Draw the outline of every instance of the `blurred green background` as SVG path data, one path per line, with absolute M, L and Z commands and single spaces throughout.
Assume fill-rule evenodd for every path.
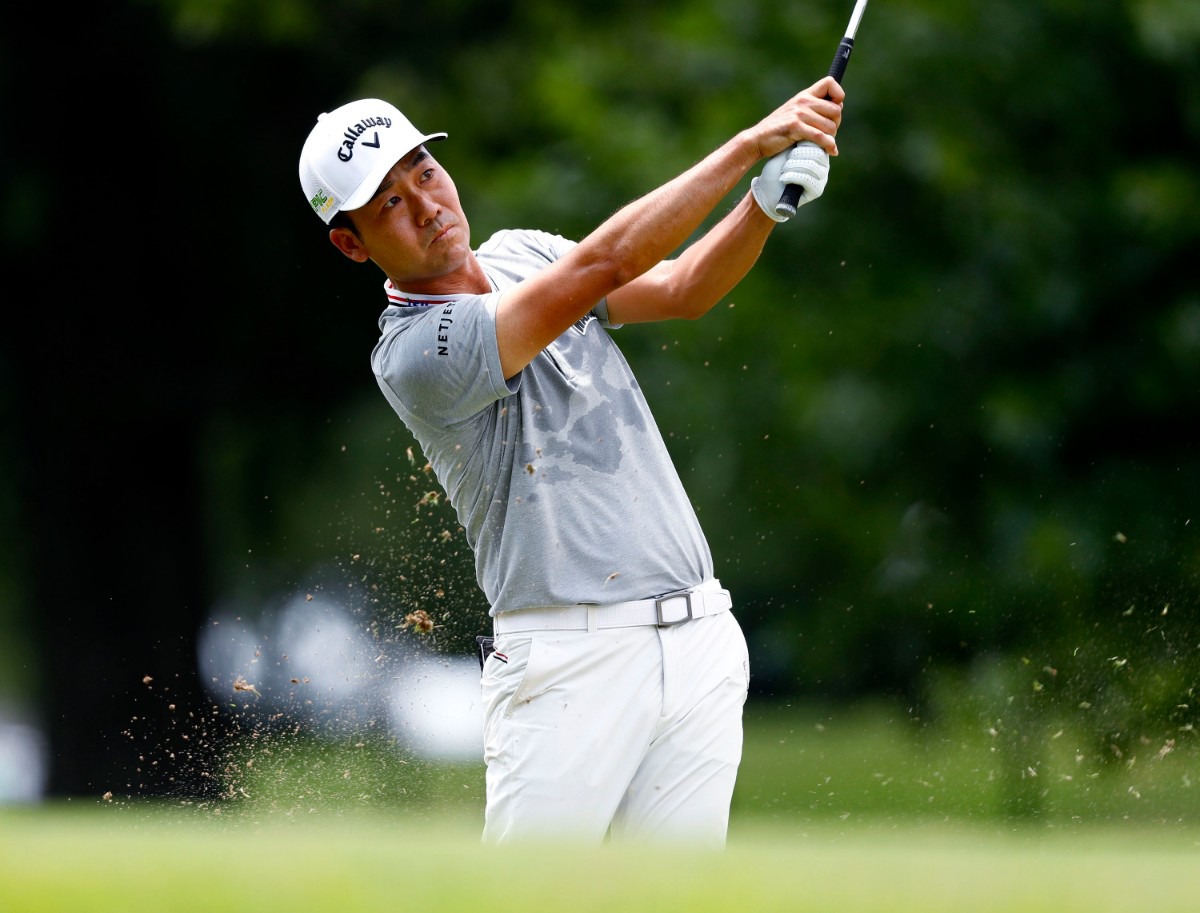
M 295 171 L 300 147 L 318 113 L 365 94 L 392 100 L 423 129 L 451 134 L 437 152 L 456 179 L 478 243 L 500 227 L 527 226 L 580 238 L 623 202 L 658 185 L 825 73 L 854 4 L 827 0 L 560 3 L 453 0 L 437 4 L 120 0 L 83 9 L 25 8 L 0 57 L 3 254 L 8 318 L 0 336 L 0 727 L 0 801 L 14 795 L 235 798 L 248 777 L 246 746 L 320 733 L 350 751 L 403 741 L 356 687 L 373 674 L 402 691 L 413 660 L 467 660 L 487 620 L 463 539 L 413 443 L 379 394 L 367 363 L 384 302 L 379 272 L 342 259 L 304 203 Z M 886 809 L 899 793 L 960 815 L 1196 817 L 1200 659 L 1200 282 L 1200 6 L 1192 0 L 1049 0 L 1043 3 L 874 0 L 864 17 L 850 66 L 840 148 L 825 195 L 774 234 L 756 271 L 702 322 L 624 328 L 617 338 L 638 373 L 695 502 L 752 648 L 748 754 L 737 801 L 788 814 Z M 349 625 L 322 654 L 268 623 L 299 601 Z M 860 761 L 854 799 L 831 800 L 820 779 Z M 17 744 L 40 746 L 45 778 L 31 782 Z M 404 618 L 420 607 L 439 625 L 419 639 Z M 362 653 L 364 665 L 329 668 L 329 654 Z M 803 770 L 804 796 L 772 778 Z M 388 793 L 383 760 L 367 794 Z

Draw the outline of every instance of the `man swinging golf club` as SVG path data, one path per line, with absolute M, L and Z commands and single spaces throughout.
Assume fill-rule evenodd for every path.
M 328 226 L 330 242 L 353 262 L 373 262 L 384 274 L 385 305 L 371 363 L 383 394 L 422 448 L 464 527 L 495 629 L 482 674 L 486 784 L 484 841 L 664 839 L 723 847 L 742 746 L 742 711 L 750 681 L 747 648 L 728 593 L 716 578 L 709 546 L 638 383 L 612 337 L 623 324 L 702 316 L 725 297 L 753 266 L 773 228 L 791 217 L 775 211 L 786 184 L 802 186 L 801 204 L 818 199 L 825 187 L 845 95 L 836 79 L 827 76 L 734 136 L 677 177 L 623 207 L 578 242 L 532 229 L 501 230 L 475 248 L 455 183 L 431 151 L 446 133 L 424 133 L 388 102 L 368 97 L 321 114 L 303 146 L 298 173 L 307 202 Z M 749 189 L 710 230 L 681 250 L 703 221 L 760 162 Z

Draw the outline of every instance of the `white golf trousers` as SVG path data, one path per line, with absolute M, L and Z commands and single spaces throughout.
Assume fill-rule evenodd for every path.
M 487 795 L 483 841 L 492 844 L 520 839 L 637 840 L 687 841 L 719 848 L 725 846 L 731 800 L 742 751 L 742 713 L 748 691 L 749 663 L 745 637 L 731 611 L 665 627 L 646 625 L 590 631 L 540 631 L 499 635 L 481 677 Z

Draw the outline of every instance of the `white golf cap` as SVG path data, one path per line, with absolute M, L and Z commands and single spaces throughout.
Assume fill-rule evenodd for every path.
M 299 177 L 306 200 L 327 225 L 337 212 L 360 208 L 369 201 L 393 166 L 410 152 L 427 142 L 446 138 L 446 133 L 423 134 L 394 106 L 382 100 L 370 98 L 351 102 L 319 116 L 303 147 L 299 163 Z

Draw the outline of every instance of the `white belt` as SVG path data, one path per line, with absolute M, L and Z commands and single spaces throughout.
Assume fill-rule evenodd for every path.
M 731 595 L 713 578 L 694 588 L 668 593 L 654 598 L 607 604 L 583 604 L 528 608 L 498 613 L 492 621 L 495 635 L 538 630 L 595 630 L 646 625 L 667 626 L 728 611 L 732 606 Z

